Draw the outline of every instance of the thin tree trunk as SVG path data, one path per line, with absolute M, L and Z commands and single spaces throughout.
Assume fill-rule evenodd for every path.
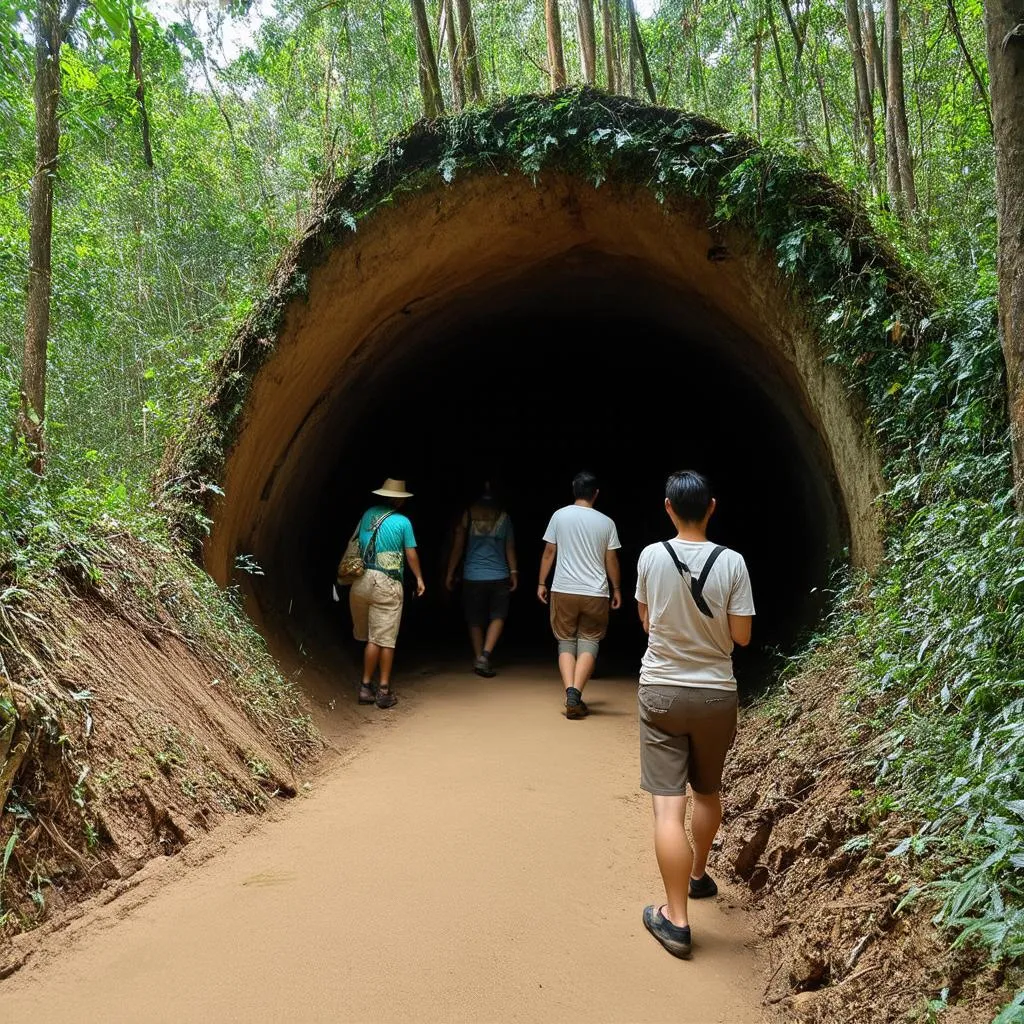
M 596 44 L 596 34 L 593 4 L 593 0 L 577 0 L 577 10 L 580 40 L 581 59 L 584 79 L 587 84 L 592 86 L 596 84 L 596 67 L 597 63 Z
M 610 0 L 601 0 L 602 28 L 606 75 L 606 83 L 608 91 L 613 93 L 618 91 L 619 85 L 616 75 L 615 44 L 615 36 L 610 5 Z
M 627 13 L 629 21 L 631 59 L 635 59 L 639 66 L 643 77 L 644 86 L 651 103 L 658 102 L 647 58 L 646 51 L 635 10 L 634 0 L 626 0 Z
M 765 8 L 767 13 L 770 33 L 784 96 L 789 103 L 795 120 L 796 116 L 796 106 L 793 92 L 787 72 L 773 7 L 773 0 L 766 0 Z
M 465 87 L 463 79 L 454 14 L 452 7 L 452 0 L 442 0 L 442 29 L 447 48 L 453 101 L 456 111 L 460 111 L 465 107 L 466 101 Z
M 550 84 L 551 90 L 555 91 L 564 87 L 567 80 L 565 65 L 559 7 L 559 0 L 545 0 L 545 15 L 547 39 L 547 48 Z
M 444 115 L 444 103 L 439 81 L 438 67 L 430 31 L 424 0 L 410 0 L 418 55 L 418 76 L 425 117 L 431 119 Z
M 150 138 L 150 128 L 145 99 L 145 86 L 143 76 L 141 46 L 136 23 L 133 13 L 129 7 L 130 61 L 132 71 L 137 83 L 135 96 L 140 110 L 143 153 L 144 161 L 151 170 L 154 166 Z
M 961 23 L 956 8 L 955 0 L 947 0 L 947 7 L 952 28 L 959 47 L 964 57 L 973 78 L 983 105 L 990 132 L 994 133 L 994 128 L 991 110 L 991 103 L 985 83 L 969 50 L 963 35 Z
M 888 177 L 889 190 L 897 205 L 897 210 L 904 219 L 916 210 L 917 204 L 905 103 L 901 28 L 900 23 L 899 0 L 885 0 L 885 29 L 887 85 L 888 96 L 886 141 L 889 164 Z
M 51 297 L 53 202 L 54 181 L 57 173 L 60 135 L 58 112 L 61 88 L 60 55 L 62 44 L 78 12 L 81 0 L 71 0 L 62 18 L 58 0 L 38 0 L 35 22 L 35 75 L 33 95 L 35 116 L 35 168 L 29 200 L 29 266 L 18 428 L 30 451 L 32 470 L 41 475 L 45 466 L 45 436 L 44 432 L 47 360 Z
M 863 136 L 870 182 L 877 195 L 878 188 L 877 157 L 875 138 L 875 125 L 871 84 L 868 69 L 868 64 L 861 26 L 858 0 L 845 0 L 846 18 L 855 79 L 857 123 Z
M 862 11 L 863 35 L 865 46 L 865 52 L 874 89 L 882 99 L 883 113 L 887 107 L 887 93 L 883 57 L 877 34 L 877 23 L 871 0 L 863 0 L 864 4 Z
M 471 0 L 456 0 L 458 12 L 460 31 L 459 51 L 466 85 L 468 90 L 467 95 L 470 101 L 481 104 L 485 102 L 472 10 Z
M 758 16 L 754 40 L 753 59 L 751 74 L 751 113 L 755 137 L 760 138 L 761 132 L 761 111 L 762 67 L 763 31 L 760 15 Z
M 1016 506 L 1024 513 L 1024 15 L 1017 0 L 985 0 L 989 71 L 996 157 L 998 244 L 999 314 L 1000 335 L 1007 373 L 1008 405 Z

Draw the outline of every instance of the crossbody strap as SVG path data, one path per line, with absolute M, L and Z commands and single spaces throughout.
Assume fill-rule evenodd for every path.
M 390 510 L 377 520 L 372 529 L 371 535 L 366 548 L 362 555 L 364 563 L 376 560 L 376 541 L 378 532 L 382 524 L 387 518 L 393 514 L 394 510 Z M 372 557 L 370 556 L 371 548 L 373 552 Z
M 691 571 L 687 565 L 680 560 L 670 542 L 664 540 L 662 544 L 669 554 L 680 576 L 685 580 L 689 577 L 689 590 L 699 610 L 707 617 L 714 617 L 703 596 L 703 591 L 712 569 L 719 556 L 727 549 L 723 546 L 715 546 L 705 562 L 699 578 L 695 580 Z

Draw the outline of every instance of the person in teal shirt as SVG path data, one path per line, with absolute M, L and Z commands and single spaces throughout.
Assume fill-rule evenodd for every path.
M 425 587 L 412 524 L 406 515 L 399 511 L 412 494 L 407 491 L 404 481 L 389 479 L 373 494 L 386 500 L 374 504 L 362 516 L 357 528 L 359 549 L 366 570 L 350 589 L 350 605 L 355 639 L 365 644 L 362 681 L 358 698 L 360 704 L 375 704 L 379 708 L 392 708 L 398 701 L 389 688 L 404 599 L 403 580 L 406 562 L 416 577 L 418 597 L 424 593 Z M 379 683 L 374 694 L 373 679 L 379 668 Z

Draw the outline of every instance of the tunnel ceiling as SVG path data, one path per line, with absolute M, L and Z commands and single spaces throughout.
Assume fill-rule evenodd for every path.
M 873 504 L 882 489 L 879 459 L 856 390 L 828 357 L 816 295 L 844 296 L 849 311 L 878 300 L 880 275 L 887 295 L 910 293 L 904 270 L 871 231 L 857 205 L 831 181 L 700 118 L 587 91 L 546 97 L 525 97 L 454 119 L 419 124 L 376 162 L 335 184 L 304 234 L 280 261 L 270 287 L 218 363 L 208 400 L 166 458 L 163 484 L 179 529 L 201 548 L 205 565 L 219 582 L 229 580 L 237 553 L 267 557 L 271 537 L 296 525 L 295 510 L 309 504 L 336 471 L 340 442 L 380 396 L 373 382 L 418 366 L 449 343 L 515 316 L 618 316 L 679 336 L 682 361 L 687 344 L 710 346 L 764 393 L 792 433 L 804 464 L 815 471 L 833 545 L 848 541 L 853 561 L 870 566 L 882 550 Z M 612 358 L 638 358 L 643 331 L 615 342 Z M 785 188 L 785 208 L 770 197 Z

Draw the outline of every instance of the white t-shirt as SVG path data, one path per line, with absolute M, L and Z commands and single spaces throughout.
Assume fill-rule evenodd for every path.
M 608 597 L 609 592 L 605 558 L 607 551 L 621 548 L 614 520 L 591 507 L 572 505 L 561 508 L 553 514 L 543 537 L 544 541 L 557 545 L 557 562 L 551 589 L 555 592 L 578 595 Z
M 640 679 L 641 684 L 702 686 L 731 690 L 737 688 L 732 663 L 733 646 L 727 615 L 754 615 L 754 608 L 749 575 L 743 557 L 729 548 L 723 551 L 713 566 L 704 587 L 703 596 L 714 617 L 709 618 L 699 610 L 689 589 L 689 581 L 680 574 L 662 543 L 645 547 L 639 559 L 636 600 L 648 607 L 650 626 L 647 650 L 643 658 Z M 671 540 L 671 544 L 679 560 L 690 569 L 694 579 L 699 579 L 704 563 L 715 547 L 714 543 Z

